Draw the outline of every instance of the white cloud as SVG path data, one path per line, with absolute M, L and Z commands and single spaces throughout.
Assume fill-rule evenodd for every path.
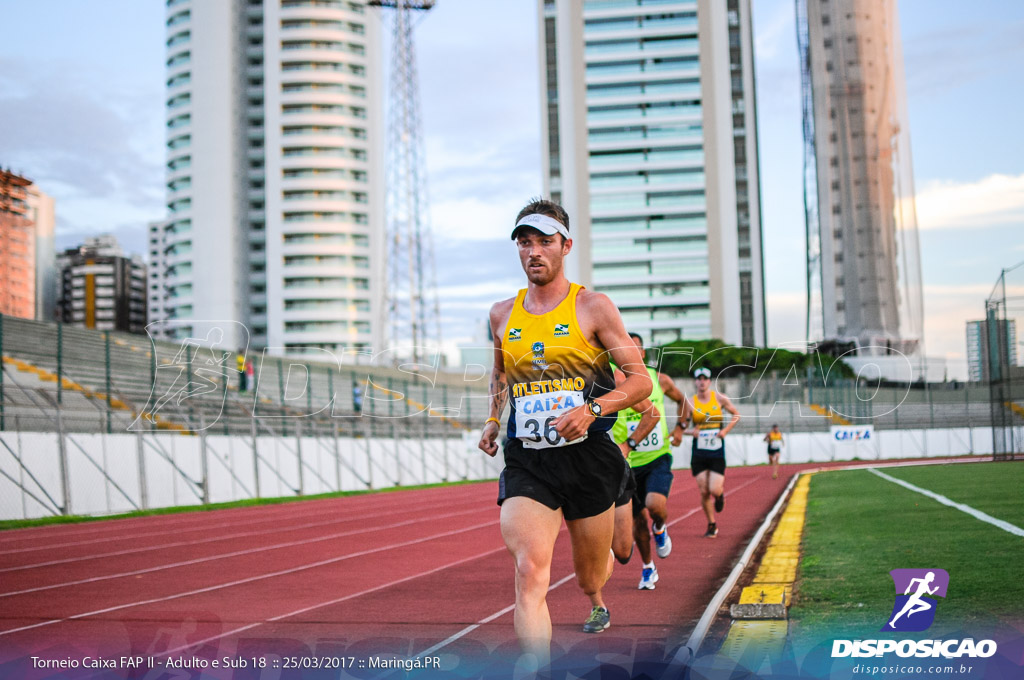
M 936 181 L 929 183 L 915 196 L 919 230 L 970 228 L 986 228 L 1014 224 L 1024 224 L 1024 174 L 1015 176 L 995 174 L 973 182 Z
M 519 289 L 524 284 L 518 279 L 505 278 L 497 281 L 485 281 L 477 283 L 461 285 L 442 286 L 438 288 L 439 297 L 447 302 L 456 301 L 472 301 L 480 299 L 485 299 L 493 302 L 508 297 Z
M 518 197 L 496 201 L 494 196 L 481 197 L 467 196 L 463 198 L 431 201 L 431 218 L 434 234 L 443 239 L 495 241 L 508 238 L 516 215 L 529 197 Z

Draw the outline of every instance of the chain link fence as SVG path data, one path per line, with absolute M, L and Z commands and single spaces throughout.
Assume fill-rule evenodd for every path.
M 1024 460 L 1024 368 L 1017 364 L 1020 347 L 1017 334 L 1018 329 L 1024 329 L 1024 262 L 1002 271 L 992 292 L 985 303 L 985 313 L 977 339 L 983 378 L 987 381 L 990 392 L 989 401 L 992 416 L 994 456 L 999 460 Z

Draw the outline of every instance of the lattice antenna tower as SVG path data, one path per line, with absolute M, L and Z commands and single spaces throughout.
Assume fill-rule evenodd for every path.
M 389 9 L 393 25 L 393 41 L 390 79 L 386 187 L 388 282 L 387 305 L 389 317 L 389 344 L 393 347 L 409 342 L 414 363 L 419 360 L 424 346 L 441 344 L 440 318 L 432 237 L 429 221 L 424 146 L 422 137 L 418 82 L 413 35 L 415 20 L 434 6 L 435 0 L 370 0 L 369 6 Z

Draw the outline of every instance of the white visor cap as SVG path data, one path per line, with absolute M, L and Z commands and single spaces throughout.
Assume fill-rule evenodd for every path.
M 548 236 L 558 233 L 562 235 L 566 240 L 570 239 L 568 229 L 558 221 L 548 216 L 540 214 L 530 214 L 518 221 L 511 235 L 512 240 L 516 240 L 516 235 L 520 227 L 530 227 L 535 229 Z

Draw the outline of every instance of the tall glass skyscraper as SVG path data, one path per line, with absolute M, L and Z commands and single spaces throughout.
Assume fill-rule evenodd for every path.
M 796 0 L 804 96 L 805 190 L 808 242 L 808 339 L 831 351 L 866 356 L 923 354 L 923 313 L 921 274 L 903 63 L 895 0 Z
M 247 325 L 253 343 L 284 354 L 310 347 L 331 350 L 368 350 L 381 345 L 384 283 L 383 124 L 379 22 L 369 15 L 365 0 L 166 0 L 167 72 L 167 220 L 151 241 L 159 244 L 168 315 L 183 322 L 172 326 L 178 335 L 203 336 L 205 322 L 238 321 Z M 239 345 L 246 339 L 229 323 L 225 343 Z
M 569 210 L 575 244 L 569 275 L 610 297 L 619 307 L 627 327 L 657 345 L 681 338 L 718 338 L 734 344 L 764 345 L 766 341 L 750 1 L 744 0 L 539 0 L 544 134 L 545 192 Z

